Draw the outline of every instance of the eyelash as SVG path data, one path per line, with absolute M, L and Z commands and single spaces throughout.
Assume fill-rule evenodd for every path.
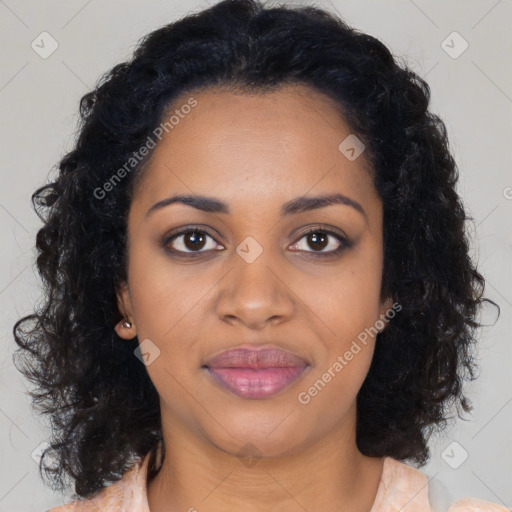
M 170 235 L 163 238 L 162 245 L 166 252 L 185 258 L 196 258 L 202 253 L 209 252 L 204 250 L 196 251 L 181 251 L 169 248 L 168 245 L 173 241 L 183 234 L 194 233 L 206 234 L 211 238 L 216 241 L 214 236 L 207 230 L 200 226 L 191 225 L 182 228 Z M 331 230 L 319 227 L 312 227 L 301 234 L 299 239 L 291 245 L 296 244 L 310 233 L 320 233 L 332 236 L 338 240 L 341 244 L 339 248 L 327 252 L 311 251 L 303 251 L 308 254 L 312 254 L 316 257 L 322 258 L 339 256 L 345 249 L 349 248 L 353 245 L 346 237 L 339 233 Z

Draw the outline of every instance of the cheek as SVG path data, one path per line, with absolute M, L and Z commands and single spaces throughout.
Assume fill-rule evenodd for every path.
M 192 386 L 191 378 L 196 375 L 201 364 L 201 351 L 202 337 L 198 334 L 205 322 L 205 310 L 218 279 L 216 272 L 206 272 L 200 269 L 198 264 L 180 265 L 170 262 L 166 256 L 161 256 L 146 244 L 134 245 L 130 257 L 129 274 L 131 296 L 139 343 L 149 340 L 153 343 L 148 345 L 158 356 L 146 367 L 150 377 L 161 396 L 165 399 L 183 395 L 183 386 Z
M 131 297 L 135 318 L 137 322 L 137 332 L 142 336 L 162 340 L 166 339 L 183 324 L 187 324 L 189 314 L 200 301 L 211 286 L 206 279 L 206 275 L 199 270 L 195 264 L 179 265 L 171 263 L 164 253 L 160 254 L 158 249 L 151 248 L 148 243 L 133 246 L 130 254 L 129 281 Z
M 315 330 L 322 338 L 325 351 L 318 351 L 316 368 L 301 391 L 305 392 L 303 403 L 309 401 L 309 413 L 315 411 L 332 416 L 333 421 L 342 410 L 346 410 L 354 400 L 368 372 L 373 356 L 376 337 L 375 323 L 379 318 L 380 292 L 382 266 L 379 244 L 370 241 L 348 255 L 330 277 L 322 281 L 322 286 L 310 287 L 308 294 L 308 305 L 314 312 Z M 329 409 L 329 403 L 339 405 Z
M 316 366 L 301 391 L 302 395 L 297 396 L 299 403 L 304 404 L 306 415 L 322 415 L 327 426 L 339 420 L 340 414 L 345 414 L 353 402 L 368 373 L 374 352 L 376 336 L 375 323 L 378 318 L 378 302 L 380 287 L 374 285 L 369 272 L 360 274 L 349 272 L 344 280 L 341 274 L 340 279 L 332 282 L 323 294 L 310 296 L 311 303 L 322 304 L 322 308 L 318 312 L 317 332 L 322 332 L 324 350 L 317 352 Z
M 321 275 L 316 275 L 314 279 L 310 276 L 301 275 L 300 292 L 309 308 L 315 313 L 318 325 L 327 339 L 333 339 L 335 344 L 341 348 L 354 339 L 368 327 L 373 326 L 379 317 L 382 270 L 381 248 L 376 241 L 369 239 L 358 247 L 347 253 L 338 265 L 331 267 Z

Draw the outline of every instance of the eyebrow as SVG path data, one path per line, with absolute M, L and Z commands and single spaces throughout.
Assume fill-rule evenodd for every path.
M 360 203 L 340 193 L 317 196 L 300 196 L 285 203 L 281 209 L 281 218 L 291 215 L 318 209 L 337 204 L 349 206 L 353 208 L 357 211 L 368 221 L 367 215 Z M 154 212 L 175 203 L 180 203 L 208 213 L 230 214 L 231 213 L 228 205 L 220 200 L 215 198 L 199 195 L 187 195 L 181 194 L 160 200 L 148 209 L 146 216 L 147 217 Z

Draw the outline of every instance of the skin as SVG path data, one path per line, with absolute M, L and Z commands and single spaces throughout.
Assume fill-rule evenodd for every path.
M 182 95 L 173 108 L 179 108 L 192 95 L 199 103 L 159 142 L 135 191 L 128 218 L 128 281 L 118 291 L 119 308 L 134 325 L 130 328 L 115 326 L 119 335 L 126 339 L 151 340 L 161 352 L 146 368 L 160 396 L 163 432 L 167 453 L 162 469 L 147 487 L 150 512 L 201 510 L 287 511 L 310 510 L 367 512 L 373 504 L 382 472 L 383 458 L 364 457 L 356 447 L 356 396 L 368 372 L 376 339 L 370 337 L 366 346 L 306 405 L 299 402 L 298 394 L 309 389 L 350 347 L 359 334 L 371 326 L 391 307 L 392 300 L 380 301 L 383 260 L 383 209 L 363 155 L 351 162 L 337 148 L 351 132 L 330 99 L 304 86 L 286 86 L 267 94 L 253 94 L 215 89 Z M 209 356 L 245 343 L 277 345 L 304 358 L 312 364 L 291 386 L 266 399 L 244 399 L 218 386 L 202 367 Z M 297 197 L 341 193 L 362 205 L 366 217 L 349 205 L 337 204 L 280 218 L 281 205 Z M 154 203 L 177 194 L 198 194 L 219 199 L 228 204 L 231 213 L 207 213 L 177 202 L 146 215 Z M 162 248 L 161 240 L 174 229 L 193 224 L 210 229 L 202 245 L 181 234 L 166 246 L 191 254 L 196 246 L 196 259 L 180 258 Z M 331 234 L 326 245 L 317 245 L 302 233 L 311 226 L 342 230 L 353 244 L 336 255 L 321 259 L 317 253 L 336 250 L 341 243 Z M 235 250 L 249 236 L 264 250 L 256 260 L 249 264 Z M 245 463 L 236 453 L 250 442 L 261 457 L 253 465 Z

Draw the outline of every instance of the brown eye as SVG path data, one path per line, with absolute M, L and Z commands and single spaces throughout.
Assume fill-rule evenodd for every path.
M 340 234 L 327 230 L 317 228 L 313 228 L 302 235 L 298 242 L 293 244 L 292 248 L 301 251 L 320 256 L 330 256 L 338 254 L 350 245 L 349 241 Z M 300 241 L 305 240 L 305 243 Z M 313 250 L 308 250 L 309 248 Z
M 213 238 L 213 237 L 203 230 L 189 228 L 164 239 L 163 243 L 164 247 L 173 253 L 199 253 L 217 249 L 218 245 Z

